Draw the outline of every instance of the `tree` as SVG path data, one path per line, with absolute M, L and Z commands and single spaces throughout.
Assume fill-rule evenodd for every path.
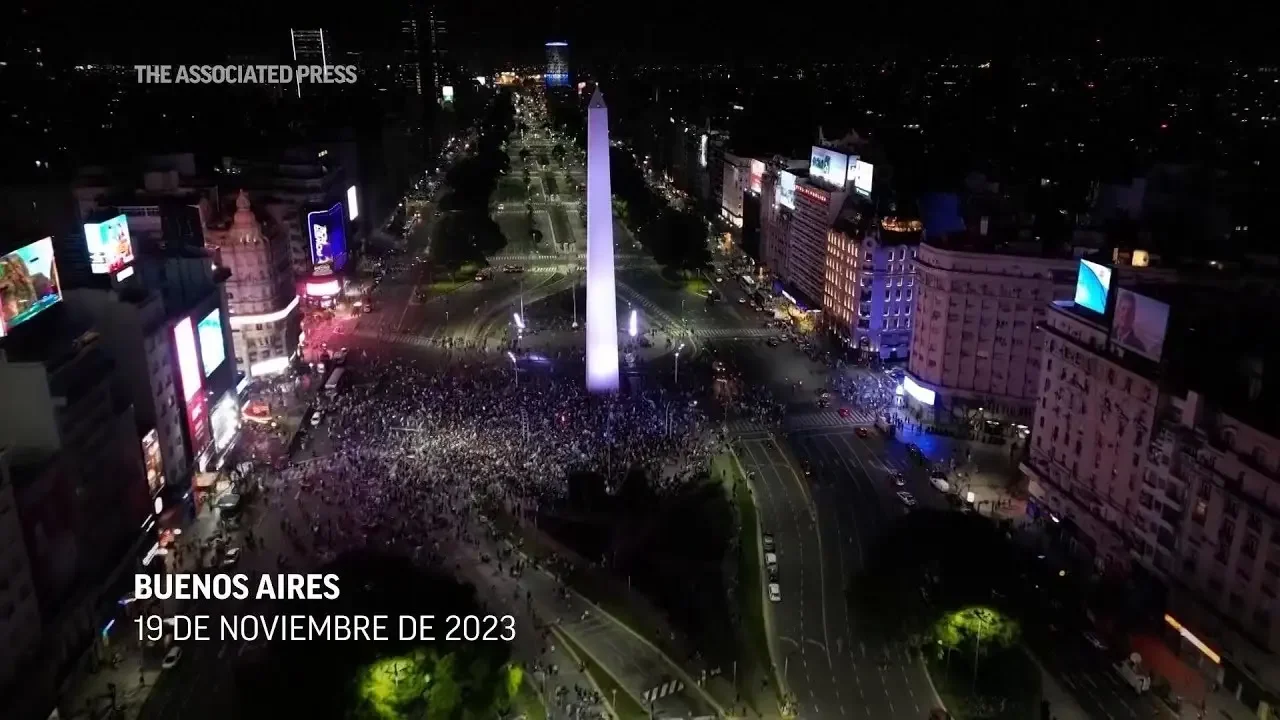
M 949 650 L 972 646 L 976 655 L 988 654 L 996 650 L 1007 649 L 1016 644 L 1020 635 L 1018 623 L 997 610 L 984 606 L 970 606 L 941 615 L 932 628 L 933 638 L 941 645 Z

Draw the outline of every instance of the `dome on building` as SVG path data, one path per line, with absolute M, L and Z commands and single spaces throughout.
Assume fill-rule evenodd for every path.
M 264 242 L 266 238 L 262 230 L 261 224 L 251 208 L 251 204 L 247 193 L 241 189 L 236 199 L 236 210 L 229 233 L 229 239 L 233 242 L 244 244 Z

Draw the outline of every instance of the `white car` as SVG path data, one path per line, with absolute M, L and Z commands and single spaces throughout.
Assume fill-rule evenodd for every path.
M 319 425 L 323 418 L 323 411 L 317 411 L 310 417 L 310 422 L 311 426 L 315 427 Z
M 768 588 L 768 593 L 770 601 L 776 603 L 781 602 L 781 594 L 780 585 L 777 583 L 769 583 Z
M 741 304 L 746 304 L 747 300 L 745 297 L 741 297 L 743 298 L 739 298 L 738 303 Z
M 182 656 L 182 651 L 181 646 L 174 645 L 167 652 L 162 662 L 162 669 L 170 669 L 176 666 L 179 662 Z
M 905 491 L 901 491 L 895 494 L 901 502 L 908 508 L 916 506 L 916 501 L 914 497 L 911 493 Z

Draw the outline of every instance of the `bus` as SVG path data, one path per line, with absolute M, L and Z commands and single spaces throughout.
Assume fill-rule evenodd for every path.
M 744 274 L 739 278 L 741 286 L 749 295 L 755 291 L 757 287 L 755 280 L 749 275 Z
M 345 372 L 345 367 L 337 367 L 329 376 L 324 386 L 324 392 L 328 395 L 336 395 L 340 388 Z

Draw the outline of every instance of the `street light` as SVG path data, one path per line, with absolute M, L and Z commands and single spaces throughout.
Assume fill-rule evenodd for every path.
M 507 353 L 508 358 L 513 362 L 513 385 L 518 387 L 518 364 L 517 358 L 513 352 L 509 351 Z
M 678 363 L 681 352 L 686 344 L 682 342 L 678 347 L 675 353 L 674 362 L 674 381 L 678 386 L 678 371 L 679 365 Z

